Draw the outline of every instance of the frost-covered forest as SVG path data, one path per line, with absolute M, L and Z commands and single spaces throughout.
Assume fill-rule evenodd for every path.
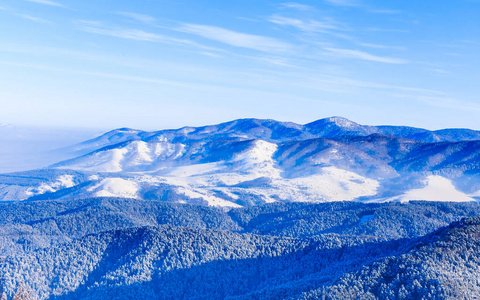
M 227 210 L 218 208 L 119 198 L 92 198 L 81 200 L 34 201 L 0 204 L 1 256 L 2 289 L 8 300 L 22 286 L 29 290 L 34 299 L 130 299 L 140 296 L 145 299 L 314 299 L 324 297 L 328 299 L 434 299 L 471 298 L 480 293 L 478 279 L 480 256 L 479 222 L 480 205 L 476 203 L 449 203 L 427 202 L 368 204 L 349 202 L 310 204 L 305 203 L 273 204 Z

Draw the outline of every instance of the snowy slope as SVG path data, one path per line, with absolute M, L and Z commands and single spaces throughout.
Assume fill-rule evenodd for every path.
M 146 193 L 166 185 L 170 191 L 170 200 L 217 206 L 227 206 L 252 205 L 280 201 L 316 202 L 353 200 L 359 197 L 374 196 L 380 183 L 375 180 L 332 166 L 317 167 L 300 175 L 292 176 L 279 165 L 276 156 L 279 146 L 274 143 L 261 140 L 223 142 L 219 145 L 210 143 L 179 143 L 134 141 L 123 144 L 117 148 L 110 148 L 59 164 L 58 168 L 71 169 L 82 171 L 100 172 L 103 178 L 87 189 L 84 195 L 93 196 L 116 196 L 138 198 L 144 198 Z M 127 171 L 131 175 L 123 178 Z
M 31 199 L 57 199 L 98 196 L 150 199 L 215 206 L 247 206 L 273 202 L 314 202 L 359 200 L 364 201 L 401 201 L 420 200 L 471 201 L 480 194 L 480 141 L 469 141 L 477 136 L 475 131 L 451 129 L 433 133 L 424 129 L 390 126 L 365 126 L 340 117 L 331 117 L 303 125 L 272 120 L 242 119 L 215 125 L 148 132 L 126 128 L 111 131 L 99 137 L 69 148 L 70 152 L 82 155 L 51 165 L 54 170 L 66 172 L 71 169 L 79 173 L 69 182 L 60 174 L 46 178 L 39 182 L 32 179 L 31 184 L 18 184 L 0 176 L 0 199 L 6 201 Z M 446 141 L 430 143 L 410 138 L 427 134 L 444 136 L 435 140 L 464 138 L 468 141 Z
M 397 198 L 391 199 L 396 201 L 405 202 L 416 200 L 433 201 L 461 202 L 476 201 L 472 197 L 464 193 L 457 190 L 450 180 L 441 176 L 435 175 L 430 175 L 425 179 L 424 183 L 424 187 L 417 189 L 407 190 L 404 194 Z

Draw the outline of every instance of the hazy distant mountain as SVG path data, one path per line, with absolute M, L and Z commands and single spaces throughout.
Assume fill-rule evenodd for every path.
M 63 151 L 54 151 L 61 147 L 65 147 L 92 137 L 98 134 L 99 130 L 85 129 L 53 128 L 24 127 L 5 124 L 0 124 L 0 173 L 14 172 L 34 169 L 44 167 L 56 162 L 73 157 Z

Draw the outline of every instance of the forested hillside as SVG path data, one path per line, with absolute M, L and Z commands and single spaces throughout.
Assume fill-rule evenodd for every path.
M 302 203 L 274 204 L 227 210 L 217 208 L 118 198 L 94 198 L 82 200 L 5 203 L 0 205 L 1 241 L 1 258 L 2 287 L 9 300 L 20 286 L 25 286 L 38 299 L 129 299 L 140 295 L 145 299 L 273 299 L 294 298 L 298 299 L 324 297 L 334 299 L 359 297 L 383 299 L 412 298 L 445 299 L 466 291 L 475 296 L 476 277 L 472 277 L 478 269 L 478 219 L 472 218 L 458 222 L 461 218 L 480 216 L 480 206 L 476 203 L 448 203 L 426 202 L 369 204 L 346 202 L 311 204 Z

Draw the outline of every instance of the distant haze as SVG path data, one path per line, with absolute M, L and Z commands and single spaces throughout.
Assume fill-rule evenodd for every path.
M 33 169 L 47 166 L 57 161 L 58 158 L 48 153 L 49 151 L 75 144 L 91 138 L 101 133 L 99 130 L 95 130 L 66 128 L 43 128 L 21 127 L 10 125 L 0 125 L 0 173 L 19 171 Z

